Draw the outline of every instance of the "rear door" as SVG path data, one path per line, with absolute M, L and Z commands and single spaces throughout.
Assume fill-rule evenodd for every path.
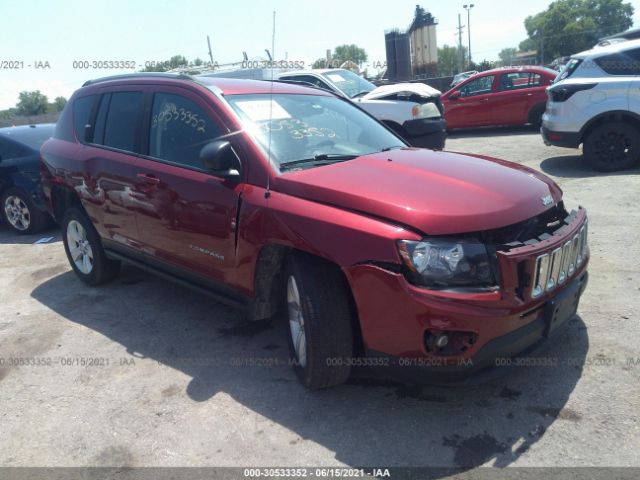
M 630 73 L 635 76 L 633 81 L 630 84 L 628 92 L 629 110 L 635 114 L 640 115 L 640 48 L 627 51 L 628 60 L 630 65 L 629 68 Z
M 447 100 L 445 111 L 445 117 L 447 122 L 447 126 L 451 128 L 461 128 L 479 126 L 490 125 L 492 116 L 489 106 L 493 92 L 496 76 L 492 74 L 473 78 L 464 82 L 457 87 L 452 92 L 460 92 L 459 98 L 452 98 L 450 94 Z
M 528 114 L 530 109 L 533 105 L 536 95 L 540 89 L 541 75 L 519 70 L 518 72 L 506 72 L 500 75 L 497 87 L 497 91 L 494 95 L 491 103 L 493 119 L 492 123 L 496 125 L 511 125 L 524 124 L 528 122 Z M 544 102 L 544 90 L 542 90 L 542 98 L 541 102 Z
M 229 133 L 211 103 L 190 90 L 178 87 L 157 87 L 149 96 L 147 117 L 145 121 L 145 139 L 144 154 L 136 164 L 135 194 L 140 203 L 137 213 L 138 223 L 145 252 L 168 267 L 176 267 L 179 273 L 195 273 L 224 282 L 235 266 L 235 232 L 242 183 L 229 181 L 212 175 L 204 169 L 199 157 L 201 149 L 208 143 Z
M 102 90 L 100 95 L 78 99 L 74 105 L 74 119 L 76 134 L 82 145 L 77 155 L 85 169 L 72 179 L 83 201 L 84 206 L 101 236 L 106 239 L 128 247 L 139 248 L 139 238 L 135 215 L 135 211 L 138 206 L 132 194 L 134 185 L 134 167 L 139 150 L 139 127 L 142 116 L 143 90 L 137 86 L 123 86 Z

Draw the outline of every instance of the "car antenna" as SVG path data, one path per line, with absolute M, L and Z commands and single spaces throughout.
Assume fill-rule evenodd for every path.
M 269 98 L 269 118 L 268 127 L 269 131 L 268 148 L 268 165 L 271 166 L 271 154 L 272 134 L 272 130 L 271 126 L 272 122 L 273 106 L 273 95 L 274 75 L 273 62 L 269 62 L 271 67 L 270 97 Z M 271 59 L 275 57 L 275 28 L 276 12 L 274 9 L 273 13 L 272 44 L 271 55 L 269 55 Z M 267 184 L 265 194 L 265 198 L 267 199 L 271 196 L 270 189 L 270 170 L 267 173 Z

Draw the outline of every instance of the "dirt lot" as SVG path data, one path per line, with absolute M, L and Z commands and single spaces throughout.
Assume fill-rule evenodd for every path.
M 447 143 L 450 150 L 481 153 L 520 162 L 549 174 L 563 187 L 567 206 L 584 205 L 590 214 L 591 277 L 577 316 L 537 354 L 538 358 L 555 357 L 558 366 L 527 366 L 490 383 L 471 387 L 426 387 L 360 380 L 323 392 L 305 392 L 287 367 L 237 366 L 250 357 L 286 358 L 283 325 L 246 324 L 238 313 L 197 294 L 128 266 L 113 284 L 94 289 L 83 286 L 70 271 L 57 230 L 31 238 L 15 236 L 0 226 L 0 392 L 0 466 L 316 466 L 320 465 L 419 466 L 640 466 L 640 241 L 640 169 L 613 175 L 596 174 L 583 165 L 577 151 L 544 147 L 539 135 L 527 129 L 478 131 L 453 135 Z M 43 235 L 56 237 L 50 244 L 31 244 Z M 16 367 L 9 363 L 25 358 L 29 364 Z

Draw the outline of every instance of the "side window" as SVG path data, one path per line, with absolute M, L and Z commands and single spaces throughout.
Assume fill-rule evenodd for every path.
M 73 117 L 74 129 L 76 137 L 81 143 L 85 143 L 85 127 L 89 124 L 90 118 L 96 95 L 88 95 L 90 96 L 81 97 L 74 101 L 73 108 Z
M 491 93 L 493 84 L 495 77 L 494 75 L 489 75 L 471 81 L 460 88 L 460 92 L 462 97 L 466 97 L 484 94 Z
M 529 79 L 529 87 L 537 87 L 542 86 L 543 82 L 543 77 L 539 74 L 531 73 Z
M 632 50 L 628 50 L 624 53 L 631 59 L 632 65 L 632 69 L 633 75 L 640 75 L 640 47 Z
M 182 96 L 164 93 L 156 93 L 154 97 L 149 138 L 149 155 L 153 157 L 189 167 L 202 168 L 199 156 L 202 148 L 205 144 L 220 137 L 221 130 L 196 103 Z
M 111 94 L 104 129 L 103 145 L 121 150 L 132 152 L 136 152 L 136 132 L 138 124 L 139 114 L 142 102 L 142 92 L 113 92 Z
M 514 73 L 504 73 L 501 77 L 499 88 L 500 91 L 506 91 L 530 88 L 541 85 L 541 77 L 539 74 L 535 74 L 528 72 L 518 72 Z
M 111 93 L 104 93 L 101 97 L 95 121 L 95 127 L 93 130 L 93 143 L 98 144 L 103 144 L 104 142 L 105 127 L 107 114 L 109 107 L 111 97 Z
M 609 75 L 620 76 L 639 75 L 640 73 L 639 62 L 630 55 L 631 52 L 622 52 L 604 56 L 596 59 L 595 58 L 595 63 Z

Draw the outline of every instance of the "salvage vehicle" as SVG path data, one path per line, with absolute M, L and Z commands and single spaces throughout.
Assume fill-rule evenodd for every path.
M 594 169 L 607 172 L 627 169 L 637 165 L 640 159 L 640 39 L 595 48 L 572 56 L 554 84 L 547 90 L 548 100 L 541 130 L 544 144 L 576 149 L 582 144 L 584 160 Z
M 40 184 L 40 147 L 53 133 L 55 124 L 41 124 L 0 128 L 0 200 L 2 221 L 17 234 L 32 234 L 40 231 L 51 224 L 51 218 L 48 213 L 42 198 Z
M 346 69 L 315 69 L 311 70 L 292 71 L 278 70 L 273 77 L 282 81 L 295 82 L 320 88 L 334 93 L 351 101 L 381 121 L 413 146 L 440 150 L 444 148 L 446 140 L 446 124 L 443 117 L 444 112 L 439 91 L 423 83 L 402 83 L 382 86 L 378 87 L 364 78 Z M 258 78 L 256 72 L 247 70 L 206 74 L 213 77 L 246 78 Z M 268 79 L 271 71 L 263 68 L 261 78 Z
M 553 82 L 557 75 L 556 71 L 542 67 L 505 67 L 486 71 L 468 78 L 442 95 L 442 99 L 448 129 L 494 126 L 505 126 L 530 124 L 539 130 L 547 99 L 546 88 Z
M 474 70 L 470 71 L 468 71 L 459 73 L 453 76 L 452 81 L 450 85 L 450 89 L 457 85 L 464 80 L 470 77 L 479 73 L 478 71 Z
M 469 375 L 543 342 L 574 315 L 587 282 L 587 217 L 584 208 L 566 211 L 559 186 L 542 174 L 524 166 L 486 157 L 413 148 L 371 116 L 348 101 L 323 90 L 285 83 L 162 74 L 131 74 L 90 81 L 74 93 L 60 117 L 54 136 L 42 148 L 42 177 L 47 206 L 62 226 L 64 247 L 73 270 L 86 285 L 100 285 L 116 277 L 122 260 L 187 285 L 244 310 L 252 321 L 286 316 L 291 363 L 301 382 L 310 389 L 345 383 L 354 367 L 362 366 L 400 377 L 448 380 Z

